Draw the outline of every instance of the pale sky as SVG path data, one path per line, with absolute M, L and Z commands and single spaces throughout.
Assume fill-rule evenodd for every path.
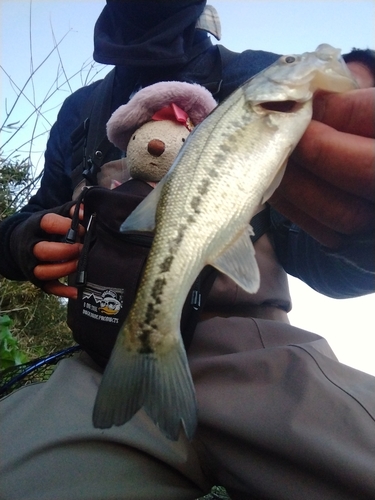
M 104 5 L 104 0 L 67 0 L 61 1 L 35 0 L 31 2 L 24 0 L 0 0 L 0 64 L 15 82 L 11 86 L 3 70 L 0 74 L 0 121 L 2 125 L 18 91 L 14 86 L 23 87 L 29 75 L 31 66 L 35 70 L 53 49 L 55 42 L 66 36 L 59 46 L 59 53 L 55 50 L 46 63 L 37 71 L 33 82 L 29 82 L 24 91 L 28 99 L 37 105 L 41 104 L 47 94 L 52 96 L 41 109 L 43 114 L 25 124 L 13 144 L 18 145 L 30 139 L 34 126 L 38 135 L 44 133 L 34 144 L 33 162 L 43 166 L 42 156 L 50 125 L 54 122 L 60 104 L 69 93 L 83 84 L 86 79 L 99 79 L 110 68 L 105 68 L 98 74 L 100 66 L 80 71 L 84 63 L 91 61 L 93 48 L 92 41 L 94 23 Z M 221 18 L 223 36 L 221 42 L 231 50 L 240 51 L 250 48 L 282 53 L 299 53 L 313 50 L 321 43 L 328 43 L 342 49 L 343 53 L 350 51 L 352 47 L 375 48 L 375 2 L 371 0 L 297 0 L 254 1 L 250 0 L 213 0 L 208 2 L 216 7 Z M 375 335 L 374 320 L 375 294 L 355 299 L 333 300 L 316 293 L 298 280 L 290 280 L 293 308 L 290 318 L 292 324 L 325 336 L 341 362 L 375 375 Z M 24 98 L 18 102 L 11 114 L 9 121 L 22 123 L 34 108 Z M 70 76 L 77 73 L 71 82 L 71 88 L 56 89 L 64 79 L 63 71 Z M 2 133 L 0 137 L 0 149 L 9 135 Z M 7 152 L 12 151 L 12 144 L 8 143 L 3 149 Z M 29 148 L 25 145 L 21 154 L 27 154 Z

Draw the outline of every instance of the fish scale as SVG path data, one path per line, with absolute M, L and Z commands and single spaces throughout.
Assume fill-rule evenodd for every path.
M 259 286 L 259 272 L 250 235 L 252 231 L 249 222 L 260 206 L 267 201 L 280 182 L 289 156 L 305 131 L 312 117 L 312 96 L 317 89 L 335 92 L 350 90 L 355 86 L 348 70 L 340 57 L 340 51 L 328 45 L 320 45 L 315 52 L 283 57 L 240 87 L 223 102 L 191 133 L 167 175 L 127 219 L 122 226 L 122 231 L 155 230 L 154 239 L 135 301 L 120 332 L 99 388 L 93 415 L 94 426 L 104 428 L 125 423 L 142 407 L 167 438 L 177 440 L 182 427 L 190 440 L 193 436 L 197 423 L 197 408 L 194 387 L 179 329 L 181 313 L 187 294 L 202 269 L 208 264 L 226 274 L 247 292 L 255 293 Z

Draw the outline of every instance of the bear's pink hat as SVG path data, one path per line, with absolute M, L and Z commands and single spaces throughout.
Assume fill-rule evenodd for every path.
M 112 115 L 107 124 L 107 134 L 110 141 L 117 147 L 125 152 L 132 134 L 141 126 L 145 123 L 151 120 L 154 114 L 161 109 L 173 103 L 175 104 L 187 113 L 193 125 L 197 125 L 203 121 L 206 116 L 218 105 L 210 92 L 200 85 L 174 81 L 160 82 L 144 88 L 139 91 L 128 103 L 119 107 Z

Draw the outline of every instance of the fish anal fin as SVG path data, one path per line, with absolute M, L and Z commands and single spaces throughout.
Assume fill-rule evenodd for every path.
M 146 412 L 163 434 L 170 440 L 178 440 L 182 425 L 188 438 L 192 440 L 197 424 L 197 411 L 194 387 L 188 365 L 185 351 L 181 342 L 177 348 L 159 356 L 153 353 L 142 354 L 126 351 L 122 343 L 117 343 L 106 369 L 96 398 L 93 415 L 93 425 L 98 428 L 108 428 L 114 425 L 118 426 L 126 423 L 143 407 Z
M 210 264 L 221 272 L 228 276 L 242 288 L 249 293 L 254 293 L 258 290 L 260 281 L 259 270 L 255 257 L 255 252 L 250 237 L 252 230 L 250 224 L 247 229 L 243 232 L 241 236 Z

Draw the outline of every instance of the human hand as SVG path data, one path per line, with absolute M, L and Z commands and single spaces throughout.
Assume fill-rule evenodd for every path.
M 83 244 L 77 243 L 73 244 L 43 240 L 36 243 L 33 249 L 34 255 L 40 263 L 34 269 L 34 274 L 37 279 L 46 283 L 42 287 L 45 292 L 67 298 L 77 298 L 77 288 L 63 284 L 59 279 L 68 275 L 76 271 L 79 255 Z M 40 228 L 45 232 L 51 235 L 59 235 L 63 236 L 67 233 L 71 226 L 71 219 L 54 213 L 46 213 L 42 218 L 40 222 Z M 82 226 L 79 227 L 79 234 L 83 236 L 84 230 Z M 70 211 L 70 215 L 73 216 L 74 206 Z M 83 214 L 80 210 L 80 219 L 83 219 Z
M 375 88 L 349 91 L 344 94 L 318 94 L 314 100 L 314 110 L 313 119 L 289 161 L 283 180 L 269 201 L 273 207 L 312 236 L 322 244 L 333 249 L 339 248 L 347 235 L 368 232 L 374 228 L 375 200 L 375 123 L 374 119 L 375 99 Z

